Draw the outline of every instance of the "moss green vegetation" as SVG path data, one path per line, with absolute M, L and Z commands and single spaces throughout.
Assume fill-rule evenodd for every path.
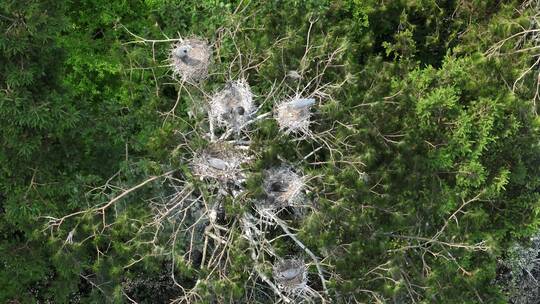
M 509 249 L 537 234 L 540 224 L 540 131 L 539 106 L 540 30 L 538 1 L 330 0 L 237 1 L 187 0 L 104 1 L 0 0 L 0 303 L 166 303 L 186 296 L 187 290 L 195 290 L 200 303 L 274 303 L 279 298 L 260 275 L 272 276 L 271 264 L 256 265 L 241 228 L 242 216 L 254 211 L 253 202 L 264 197 L 264 171 L 287 161 L 306 176 L 308 211 L 283 215 L 297 237 L 322 261 L 327 294 L 314 264 L 308 264 L 308 285 L 325 297 L 310 299 L 315 302 L 359 303 L 504 303 L 517 298 L 505 284 L 502 261 L 514 251 Z M 197 197 L 212 199 L 214 189 L 192 175 L 189 158 L 209 145 L 205 112 L 201 104 L 229 80 L 247 79 L 260 114 L 271 111 L 275 103 L 294 92 L 298 83 L 317 98 L 308 135 L 301 140 L 293 134 L 283 134 L 272 117 L 254 122 L 249 135 L 253 159 L 246 166 L 245 191 L 240 195 L 219 197 L 228 237 L 227 257 L 219 271 L 202 263 L 199 251 L 188 252 L 193 243 L 186 233 L 171 241 L 176 225 L 162 225 L 154 236 L 147 224 L 156 218 L 156 203 L 177 192 L 160 177 L 189 181 Z M 206 38 L 214 48 L 209 77 L 195 88 L 174 79 L 167 60 L 172 43 L 145 41 L 175 39 L 180 36 Z M 277 256 L 299 255 L 309 263 L 311 258 L 290 239 L 280 238 L 273 243 Z M 51 219 L 79 212 L 51 228 Z M 109 202 L 139 184 L 137 188 L 109 206 Z M 279 228 L 271 228 L 268 235 L 277 236 Z

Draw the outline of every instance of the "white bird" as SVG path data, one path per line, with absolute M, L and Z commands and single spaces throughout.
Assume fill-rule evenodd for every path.
M 289 72 L 288 70 L 287 76 L 293 79 L 300 79 L 303 77 L 297 72 L 299 71 L 294 70 L 290 70 Z
M 212 167 L 219 170 L 225 170 L 227 167 L 227 163 L 224 161 L 218 158 L 209 158 L 208 160 L 208 164 Z
M 211 223 L 215 223 L 217 218 L 217 211 L 215 209 L 211 209 L 210 211 L 209 209 L 208 216 L 209 220 Z
M 300 98 L 291 102 L 290 105 L 293 109 L 297 109 L 298 110 L 309 107 L 315 104 L 315 99 L 311 98 Z
M 67 244 L 73 244 L 73 237 L 75 232 L 75 228 L 73 229 L 69 232 L 67 237 L 64 243 Z
M 302 269 L 296 268 L 290 268 L 279 272 L 280 279 L 281 278 L 287 280 L 291 280 L 295 278 L 302 273 Z
M 185 58 L 188 56 L 190 49 L 191 51 L 191 46 L 187 45 L 183 45 L 175 49 L 174 55 L 180 59 Z
M 201 63 L 201 61 L 193 58 L 189 56 L 189 54 L 192 49 L 192 47 L 188 45 L 178 47 L 173 54 L 180 59 L 183 62 L 188 65 L 193 65 L 191 66 L 197 65 Z

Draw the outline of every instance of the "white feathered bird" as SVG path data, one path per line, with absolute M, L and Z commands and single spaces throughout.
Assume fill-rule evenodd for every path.
M 177 57 L 183 62 L 186 64 L 191 65 L 197 65 L 201 63 L 201 61 L 193 58 L 189 56 L 190 50 L 191 52 L 192 47 L 188 45 L 184 45 L 177 48 L 174 53 L 176 57 Z
M 307 108 L 315 104 L 315 99 L 313 98 L 298 98 L 300 99 L 296 99 L 290 103 L 290 106 L 294 109 L 301 110 L 299 109 Z
M 208 160 L 208 164 L 212 167 L 219 170 L 225 170 L 227 167 L 227 163 L 224 161 L 218 158 L 209 158 Z

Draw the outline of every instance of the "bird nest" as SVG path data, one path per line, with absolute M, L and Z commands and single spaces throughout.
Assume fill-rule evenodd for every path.
M 239 131 L 248 121 L 255 111 L 255 107 L 253 103 L 253 95 L 247 82 L 243 80 L 228 82 L 224 88 L 213 96 L 210 102 L 209 116 L 220 126 L 224 126 Z
M 276 284 L 281 290 L 287 293 L 292 293 L 296 294 L 304 292 L 307 288 L 307 267 L 303 260 L 296 258 L 292 258 L 290 259 L 285 259 L 277 262 L 273 267 L 273 277 Z
M 169 60 L 172 67 L 174 77 L 180 78 L 184 81 L 192 82 L 201 80 L 207 77 L 208 73 L 208 68 L 210 63 L 211 53 L 211 49 L 207 42 L 198 38 L 192 38 L 190 39 L 186 39 L 173 45 L 170 51 Z
M 286 133 L 309 133 L 309 130 L 311 113 L 310 109 L 315 103 L 315 99 L 311 98 L 293 98 L 279 104 L 276 109 L 275 117 L 278 123 L 280 130 Z
M 224 143 L 216 143 L 196 155 L 192 162 L 192 167 L 193 173 L 201 179 L 208 178 L 224 182 L 231 181 L 238 181 L 242 176 L 242 170 L 241 165 L 249 160 L 248 156 L 243 152 L 231 146 Z
M 301 176 L 288 167 L 282 165 L 282 167 L 270 169 L 265 171 L 264 174 L 263 188 L 266 195 L 266 201 L 264 202 L 262 207 L 266 209 L 278 209 L 290 206 L 300 206 L 304 199 L 305 178 Z

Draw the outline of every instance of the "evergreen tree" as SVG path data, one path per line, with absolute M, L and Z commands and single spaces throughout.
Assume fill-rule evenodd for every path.
M 538 230 L 540 159 L 538 105 L 538 5 L 533 1 L 392 1 L 358 0 L 270 1 L 63 1 L 8 0 L 0 2 L 0 291 L 0 302 L 15 303 L 129 303 L 165 303 L 183 298 L 199 302 L 266 302 L 303 297 L 315 302 L 444 303 L 515 303 L 535 301 L 534 291 L 522 298 L 516 280 L 531 282 L 517 272 L 534 268 L 534 249 L 523 249 Z M 204 77 L 182 77 L 187 58 L 173 56 L 197 37 L 212 50 L 208 70 L 198 70 Z M 256 232 L 250 215 L 264 217 L 270 249 L 260 255 L 245 231 Z M 234 140 L 249 138 L 250 161 L 226 149 L 208 133 Z M 231 111 L 223 101 L 237 93 L 244 97 Z M 189 191 L 187 211 L 177 213 L 178 198 Z M 233 159 L 243 163 L 231 169 L 233 178 L 221 172 Z M 246 127 L 240 115 L 263 115 Z M 192 208 L 209 211 L 198 225 Z M 515 265 L 520 252 L 527 252 L 528 262 Z M 222 248 L 227 248 L 227 259 L 214 259 Z M 298 109 L 292 121 L 279 120 Z M 208 126 L 208 115 L 215 115 L 216 125 Z M 299 191 L 283 191 L 292 184 L 299 185 Z M 185 233 L 178 233 L 182 223 L 189 223 Z M 224 247 L 215 240 L 227 235 Z M 210 230 L 210 222 L 225 229 Z

